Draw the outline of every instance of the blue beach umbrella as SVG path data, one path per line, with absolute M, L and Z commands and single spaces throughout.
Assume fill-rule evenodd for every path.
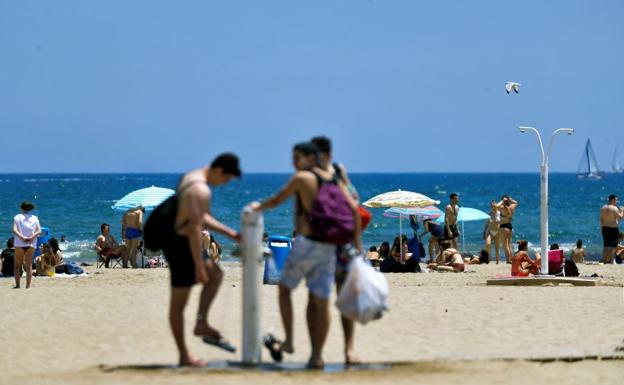
M 464 207 L 460 207 L 458 214 L 458 222 L 461 222 L 462 228 L 462 248 L 465 243 L 464 231 L 464 227 L 463 223 L 467 221 L 473 221 L 486 220 L 490 218 L 488 214 L 480 210 L 472 208 Z M 445 219 L 445 215 L 443 212 L 442 216 L 438 217 L 435 221 L 439 223 L 444 223 Z
M 175 194 L 175 190 L 152 186 L 150 187 L 136 190 L 126 195 L 110 207 L 117 212 L 124 212 L 140 205 L 144 207 L 146 211 L 150 211 L 156 208 L 158 205 L 171 196 Z

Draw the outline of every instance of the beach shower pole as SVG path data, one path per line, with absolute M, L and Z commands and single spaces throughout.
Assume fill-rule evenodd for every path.
M 242 224 L 241 231 L 242 241 L 243 285 L 242 360 L 243 365 L 257 365 L 261 363 L 261 301 L 260 267 L 263 261 L 262 248 L 262 240 L 264 228 L 262 213 L 247 206 L 242 210 Z
M 567 128 L 561 128 L 557 129 L 552 133 L 548 148 L 546 152 L 544 150 L 543 144 L 539 130 L 533 127 L 521 126 L 518 128 L 523 134 L 527 131 L 531 131 L 535 133 L 538 139 L 542 157 L 542 161 L 540 167 L 540 215 L 541 251 L 542 258 L 541 261 L 541 274 L 547 275 L 549 273 L 548 268 L 548 250 L 549 246 L 548 223 L 548 183 L 549 169 L 548 165 L 550 152 L 556 135 L 562 132 L 572 135 L 575 129 Z

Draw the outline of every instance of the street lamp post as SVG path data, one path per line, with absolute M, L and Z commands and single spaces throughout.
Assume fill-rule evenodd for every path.
M 547 255 L 549 241 L 548 236 L 548 163 L 550 153 L 555 136 L 562 132 L 572 135 L 574 133 L 574 129 L 568 128 L 561 128 L 557 129 L 553 132 L 546 152 L 544 150 L 543 144 L 539 130 L 533 127 L 521 126 L 518 129 L 523 133 L 530 131 L 534 132 L 537 136 L 542 156 L 542 160 L 540 168 L 540 213 L 541 235 L 541 252 L 542 256 L 541 263 L 541 274 L 548 274 L 548 253 Z

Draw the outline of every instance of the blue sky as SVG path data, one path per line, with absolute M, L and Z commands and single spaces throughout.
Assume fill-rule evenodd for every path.
M 624 90 L 624 50 L 624 2 L 618 1 L 260 1 L 0 1 L 0 123 L 2 150 L 0 172 L 179 172 L 204 164 L 220 151 L 237 151 L 247 172 L 290 172 L 291 145 L 321 133 L 335 140 L 335 156 L 353 171 L 397 172 L 502 171 L 538 171 L 538 148 L 535 137 L 517 132 L 518 124 L 541 127 L 547 135 L 556 127 L 574 127 L 576 135 L 557 138 L 551 158 L 551 171 L 576 171 L 586 138 L 591 137 L 601 168 L 609 167 L 615 146 L 624 139 Z M 520 94 L 506 95 L 503 84 L 510 79 L 522 83 Z

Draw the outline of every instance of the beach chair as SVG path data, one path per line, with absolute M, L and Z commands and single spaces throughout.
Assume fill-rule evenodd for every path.
M 555 250 L 549 250 L 547 254 L 548 254 L 548 274 L 558 276 L 565 276 L 565 259 L 563 251 L 564 250 L 559 249 Z
M 96 268 L 106 267 L 114 268 L 117 267 L 122 268 L 122 257 L 120 256 L 116 256 L 108 257 L 109 265 L 107 267 L 105 262 L 107 260 L 99 253 L 97 253 L 97 257 Z

